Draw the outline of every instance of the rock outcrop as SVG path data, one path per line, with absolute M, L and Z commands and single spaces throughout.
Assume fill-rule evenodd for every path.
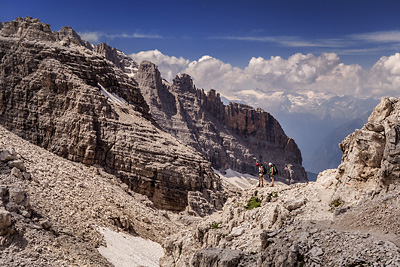
M 341 199 L 349 204 L 360 201 L 364 194 L 373 195 L 382 190 L 387 190 L 391 185 L 400 183 L 400 142 L 400 120 L 399 116 L 400 108 L 400 103 L 399 99 L 391 98 L 382 98 L 381 102 L 379 103 L 370 116 L 367 123 L 360 129 L 349 135 L 340 145 L 340 147 L 343 153 L 342 162 L 338 167 L 339 173 L 337 178 L 341 185 L 338 190 L 336 197 Z
M 168 134 L 160 130 L 149 114 L 147 105 L 134 81 L 113 64 L 102 56 L 73 41 L 79 40 L 69 28 L 63 28 L 62 33 L 52 32 L 49 25 L 28 17 L 10 22 L 6 22 L 0 32 L 0 124 L 27 140 L 65 158 L 90 165 L 96 164 L 102 166 L 111 173 L 118 175 L 132 190 L 149 196 L 156 207 L 180 211 L 185 209 L 188 204 L 188 192 L 197 190 L 210 205 L 209 209 L 221 208 L 223 198 L 218 193 L 221 189 L 221 183 L 208 162 L 195 150 L 187 147 Z M 66 43 L 66 37 L 70 42 Z
M 190 76 L 185 74 L 176 77 L 171 85 L 163 80 L 156 66 L 149 62 L 145 61 L 140 64 L 139 69 L 135 77 L 143 95 L 150 108 L 151 113 L 161 127 L 185 143 L 193 147 L 203 154 L 212 164 L 215 169 L 223 171 L 230 168 L 243 173 L 256 174 L 255 162 L 260 161 L 265 163 L 274 162 L 280 171 L 280 180 L 287 182 L 303 182 L 308 180 L 302 164 L 301 153 L 293 139 L 287 137 L 278 122 L 268 113 L 260 109 L 256 110 L 246 105 L 234 103 L 225 106 L 222 102 L 219 94 L 213 89 L 205 94 L 204 90 L 196 89 Z

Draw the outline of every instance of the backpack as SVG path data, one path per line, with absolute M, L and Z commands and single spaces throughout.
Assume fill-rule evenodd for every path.
M 264 165 L 261 165 L 262 169 L 262 173 L 265 174 L 267 173 L 267 171 Z
M 272 167 L 273 165 L 273 175 L 278 175 L 278 169 L 277 168 L 273 163 Z

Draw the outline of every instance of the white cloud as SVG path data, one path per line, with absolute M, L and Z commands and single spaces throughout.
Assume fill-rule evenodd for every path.
M 132 34 L 104 34 L 105 37 L 110 38 L 132 38 L 149 39 L 160 39 L 164 38 L 160 35 L 156 34 L 147 34 L 139 33 L 136 33 Z
M 296 36 L 223 36 L 219 37 L 210 37 L 209 39 L 229 40 L 248 41 L 262 42 L 275 43 L 279 44 L 283 46 L 292 47 L 342 47 L 346 41 L 342 39 L 323 39 L 309 40 Z
M 96 43 L 100 41 L 99 40 L 103 35 L 102 33 L 96 32 L 78 32 L 79 36 L 84 40 L 89 41 L 87 42 L 92 42 Z
M 400 43 L 400 31 L 385 31 L 381 32 L 376 32 L 360 34 L 355 34 L 350 36 L 350 37 L 358 40 L 362 40 L 370 42 L 376 42 L 380 43 L 395 42 Z
M 101 38 L 112 38 L 110 39 L 117 38 L 136 38 L 145 39 L 143 38 L 150 39 L 160 39 L 164 38 L 160 35 L 156 34 L 145 34 L 141 33 L 127 34 L 108 34 L 100 32 L 78 32 L 78 33 L 82 39 L 87 41 L 89 42 L 98 43 Z
M 363 70 L 361 66 L 355 64 L 347 65 L 341 62 L 337 54 L 333 53 L 324 53 L 320 55 L 309 54 L 305 55 L 300 53 L 293 55 L 286 60 L 278 56 L 265 59 L 261 57 L 251 58 L 246 68 L 240 69 L 213 57 L 206 55 L 195 61 L 190 61 L 186 59 L 167 56 L 157 50 L 153 50 L 130 55 L 137 62 L 147 60 L 157 64 L 163 77 L 171 81 L 178 73 L 186 73 L 192 76 L 196 87 L 207 90 L 215 89 L 227 98 L 243 100 L 251 98 L 254 102 L 266 101 L 264 92 L 276 91 L 287 92 L 302 92 L 317 91 L 323 93 L 334 93 L 340 95 L 352 95 L 365 97 L 374 96 L 398 96 L 400 85 L 400 53 L 387 57 L 383 57 L 369 70 Z
M 400 53 L 395 53 L 397 54 L 387 57 L 383 57 L 372 67 L 367 79 L 366 86 L 372 94 L 382 95 L 397 96 L 399 95 L 400 81 Z
M 190 62 L 190 61 L 181 57 L 177 58 L 178 57 L 164 55 L 160 51 L 156 50 L 152 50 L 148 51 L 143 51 L 135 54 L 135 53 L 128 55 L 134 60 L 139 63 L 144 60 L 152 62 L 158 66 L 158 68 L 162 74 L 163 78 L 168 79 L 166 80 L 171 81 L 178 74 L 182 72 L 186 69 Z

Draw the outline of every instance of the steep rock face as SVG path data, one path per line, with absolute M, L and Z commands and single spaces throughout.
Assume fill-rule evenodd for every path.
M 221 207 L 221 199 L 215 192 L 221 189 L 220 180 L 214 173 L 210 165 L 198 152 L 183 145 L 170 135 L 162 131 L 154 124 L 148 111 L 148 107 L 135 83 L 119 69 L 103 57 L 81 46 L 65 46 L 65 43 L 57 42 L 55 36 L 63 36 L 52 33 L 49 25 L 42 23 L 38 20 L 27 17 L 10 22 L 6 22 L 0 33 L 0 123 L 20 136 L 53 152 L 68 159 L 92 165 L 97 164 L 116 174 L 135 191 L 147 195 L 157 207 L 180 211 L 188 205 L 188 191 L 199 191 L 202 197 L 209 201 L 212 208 Z
M 101 43 L 97 45 L 96 45 L 93 50 L 97 53 L 101 54 L 102 55 L 107 59 L 114 63 L 117 67 L 121 69 L 127 74 L 132 77 L 137 71 L 138 66 L 136 62 L 131 58 L 127 56 L 119 50 L 112 47 L 111 47 L 105 43 Z
M 293 139 L 288 138 L 277 121 L 268 113 L 260 109 L 255 110 L 251 107 L 242 104 L 232 103 L 226 106 L 222 102 L 219 95 L 214 89 L 206 93 L 202 90 L 196 89 L 190 76 L 185 74 L 176 77 L 171 84 L 163 81 L 157 68 L 154 64 L 144 61 L 140 65 L 135 78 L 147 103 L 149 104 L 152 115 L 161 126 L 180 140 L 201 152 L 212 164 L 214 168 L 221 170 L 230 168 L 243 173 L 256 174 L 255 162 L 260 161 L 265 163 L 274 162 L 280 171 L 279 179 L 286 181 L 308 181 L 302 164 L 301 153 Z
M 92 49 L 92 45 L 88 42 L 81 39 L 81 38 L 71 27 L 67 26 L 64 27 L 59 30 L 61 31 L 55 32 L 54 33 L 55 35 L 57 40 L 62 42 L 66 45 L 70 45 L 71 43 L 85 47 L 89 49 Z
M 391 98 L 383 98 L 370 116 L 367 123 L 359 130 L 357 130 L 346 138 L 340 145 L 340 147 L 343 153 L 342 162 L 339 166 L 339 173 L 337 178 L 342 183 L 337 192 L 337 198 L 349 201 L 356 201 L 360 199 L 360 189 L 365 193 L 371 194 L 380 188 L 388 187 L 392 184 L 399 183 L 400 171 L 400 146 L 399 142 L 400 138 L 400 123 L 399 119 L 400 105 L 399 99 Z

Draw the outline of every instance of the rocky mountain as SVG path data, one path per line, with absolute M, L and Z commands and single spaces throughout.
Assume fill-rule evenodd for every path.
M 161 266 L 394 266 L 400 266 L 400 224 L 398 219 L 400 214 L 400 205 L 399 152 L 399 124 L 400 99 L 390 99 L 384 98 L 374 110 L 364 127 L 350 135 L 340 144 L 343 152 L 342 162 L 338 168 L 324 171 L 318 177 L 317 181 L 306 184 L 280 185 L 275 188 L 247 189 L 242 194 L 229 198 L 222 212 L 215 213 L 186 231 L 168 237 L 164 244 L 165 256 L 160 260 Z
M 301 153 L 293 139 L 287 137 L 277 120 L 268 113 L 260 109 L 256 110 L 249 106 L 235 103 L 224 105 L 221 100 L 220 96 L 215 90 L 211 90 L 207 93 L 195 87 L 190 76 L 185 74 L 178 75 L 171 84 L 162 79 L 157 67 L 152 63 L 144 61 L 140 65 L 135 78 L 144 97 L 150 108 L 150 112 L 160 126 L 183 142 L 193 147 L 202 153 L 212 164 L 215 169 L 223 171 L 229 168 L 244 173 L 256 174 L 255 162 L 259 161 L 265 163 L 274 162 L 281 171 L 280 179 L 288 182 L 308 181 L 302 163 Z
M 0 33 L 0 124 L 29 141 L 67 159 L 85 164 L 102 166 L 110 173 L 115 174 L 133 190 L 148 196 L 156 207 L 180 211 L 197 207 L 200 214 L 207 213 L 222 207 L 221 183 L 208 162 L 195 150 L 182 144 L 170 135 L 159 129 L 149 113 L 149 108 L 133 80 L 102 55 L 94 52 L 69 28 L 64 28 L 59 32 L 52 32 L 49 25 L 32 18 L 27 17 L 4 23 Z

